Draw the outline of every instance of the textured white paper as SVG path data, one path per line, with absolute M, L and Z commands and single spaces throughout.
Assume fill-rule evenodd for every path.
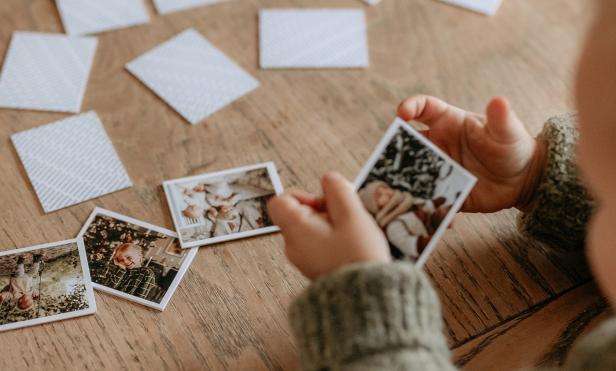
M 21 32 L 14 32 L 0 78 L 0 107 L 8 108 L 77 113 L 80 109 L 94 57 L 97 43 L 96 38 L 86 37 L 74 37 L 56 34 Z
M 368 55 L 365 17 L 362 9 L 267 9 L 260 11 L 260 64 L 262 68 L 325 68 L 368 67 Z
M 82 35 L 106 31 L 128 27 L 149 22 L 149 15 L 143 0 L 55 0 L 63 22 L 64 28 L 66 33 L 72 35 Z
M 15 134 L 11 138 L 45 212 L 50 212 L 132 186 L 131 182 L 96 113 L 90 112 L 70 117 L 50 124 Z
M 154 3 L 159 13 L 164 14 L 170 13 L 200 6 L 209 5 L 213 4 L 220 3 L 227 0 L 154 0 Z
M 373 6 L 378 4 L 382 1 L 380 0 L 362 0 L 369 5 L 372 5 Z
M 496 13 L 502 2 L 502 0 L 439 0 L 449 4 L 458 6 L 466 8 L 470 10 L 474 11 L 488 15 L 493 15 Z
M 198 123 L 216 111 L 258 87 L 259 82 L 231 60 L 195 30 L 189 29 L 138 58 L 127 65 L 127 69 L 157 94 L 188 121 L 193 125 Z

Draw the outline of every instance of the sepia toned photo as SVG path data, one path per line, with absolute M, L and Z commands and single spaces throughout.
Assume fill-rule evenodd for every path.
M 446 229 L 472 189 L 476 181 L 475 177 L 456 163 L 419 133 L 402 120 L 398 119 L 391 126 L 357 179 L 356 186 L 363 204 L 385 234 L 389 242 L 392 256 L 397 259 L 409 260 L 423 265 L 442 234 Z
M 277 231 L 266 210 L 267 200 L 283 191 L 274 163 L 267 163 L 257 165 L 164 182 L 164 188 L 173 218 L 183 248 L 200 246 Z
M 196 249 L 181 249 L 175 233 L 171 231 L 104 209 L 96 208 L 92 213 L 80 233 L 80 237 L 83 241 L 94 288 L 159 310 L 164 310 L 196 254 Z
M 76 240 L 70 240 L 55 243 L 2 252 L 0 254 L 0 331 L 13 329 L 90 314 L 96 312 L 96 307 L 88 273 L 83 246 Z

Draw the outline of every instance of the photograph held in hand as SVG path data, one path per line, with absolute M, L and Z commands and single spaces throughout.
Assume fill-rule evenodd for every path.
M 364 206 L 373 217 L 388 239 L 391 253 L 394 258 L 412 261 L 421 266 L 425 263 L 440 238 L 449 225 L 476 183 L 476 178 L 439 149 L 422 135 L 401 119 L 396 119 L 390 127 L 356 180 L 355 185 Z

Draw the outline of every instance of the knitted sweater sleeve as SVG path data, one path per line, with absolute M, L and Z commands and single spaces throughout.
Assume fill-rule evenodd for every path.
M 307 371 L 334 370 L 352 371 L 382 369 L 403 370 L 454 370 L 444 335 L 439 301 L 423 272 L 407 261 L 387 264 L 364 264 L 347 266 L 318 280 L 293 302 L 290 311 L 291 325 L 297 341 L 302 368 Z M 581 184 L 574 161 L 574 148 L 577 137 L 574 114 L 552 118 L 547 122 L 541 135 L 547 141 L 549 150 L 547 166 L 537 193 L 531 202 L 529 211 L 521 215 L 519 222 L 520 229 L 531 237 L 563 250 L 576 249 L 583 245 L 586 227 L 594 206 L 592 199 Z
M 439 301 L 423 272 L 407 262 L 384 264 L 361 264 L 345 267 L 317 281 L 295 300 L 290 309 L 291 324 L 297 341 L 302 368 L 307 371 L 318 370 L 342 370 L 351 371 L 385 369 L 392 370 L 454 370 L 444 335 Z
M 541 182 L 527 212 L 521 213 L 518 221 L 519 229 L 529 237 L 544 243 L 557 250 L 570 251 L 582 248 L 585 242 L 586 228 L 594 208 L 594 202 L 586 189 L 582 184 L 579 175 L 579 171 L 575 162 L 575 146 L 578 139 L 577 118 L 575 114 L 567 114 L 548 119 L 539 137 L 548 144 L 548 156 L 547 165 Z
M 580 341 L 580 342 L 570 353 L 563 369 L 566 371 L 585 371 L 616 370 L 616 318 L 612 318 L 604 323 L 597 329 Z

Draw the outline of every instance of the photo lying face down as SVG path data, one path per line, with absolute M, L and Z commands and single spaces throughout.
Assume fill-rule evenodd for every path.
M 392 256 L 397 259 L 411 260 L 422 266 L 476 182 L 475 178 L 402 120 L 396 120 L 387 132 L 356 181 L 359 196 L 366 209 L 373 217 L 388 239 Z

